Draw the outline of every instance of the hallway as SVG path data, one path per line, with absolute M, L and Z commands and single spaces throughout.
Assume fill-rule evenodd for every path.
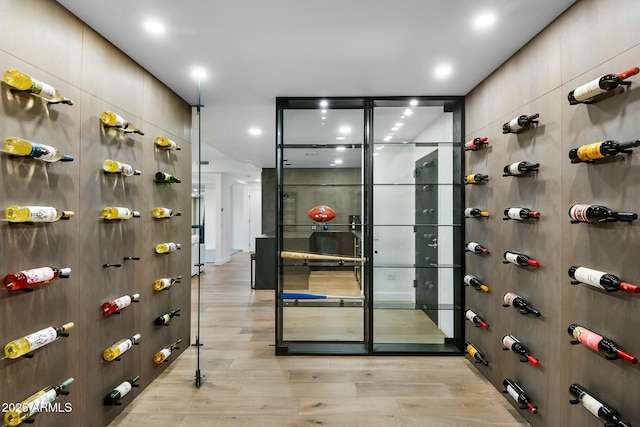
M 195 389 L 196 352 L 193 347 L 188 349 L 133 401 L 124 410 L 109 426 L 116 427 L 173 426 L 278 427 L 296 427 L 318 425 L 334 427 L 496 427 L 529 426 L 491 384 L 477 373 L 469 361 L 461 357 L 274 356 L 274 292 L 270 290 L 250 290 L 249 254 L 237 252 L 225 266 L 208 266 L 201 277 L 202 297 L 201 372 L 205 376 L 201 389 Z M 196 295 L 193 291 L 192 310 L 196 307 Z M 197 289 L 197 278 L 192 280 L 192 290 Z M 194 311 L 191 324 L 195 326 L 197 317 Z

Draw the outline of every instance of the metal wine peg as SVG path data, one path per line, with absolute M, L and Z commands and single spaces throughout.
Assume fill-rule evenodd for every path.
M 107 264 L 103 264 L 103 268 L 114 267 L 118 268 L 122 266 L 121 264 L 113 264 L 105 263 Z
M 130 260 L 140 260 L 140 257 L 124 257 L 124 259 L 125 261 Z

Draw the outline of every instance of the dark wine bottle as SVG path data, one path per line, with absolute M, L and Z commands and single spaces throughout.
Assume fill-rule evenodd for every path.
M 472 140 L 466 142 L 464 146 L 464 150 L 467 151 L 476 151 L 480 149 L 484 148 L 484 146 L 488 145 L 488 137 L 477 137 Z
M 506 389 L 502 393 L 508 394 L 520 405 L 520 409 L 527 409 L 535 414 L 538 412 L 537 407 L 531 404 L 531 400 L 529 397 L 519 385 L 512 380 L 507 378 L 503 380 L 503 384 Z
M 512 251 L 505 251 L 503 256 L 505 260 L 503 264 L 513 263 L 514 264 L 525 267 L 528 266 L 539 267 L 540 263 L 537 261 L 524 254 L 519 253 Z
M 571 324 L 568 328 L 568 333 L 575 339 L 570 342 L 575 345 L 581 343 L 596 351 L 602 351 L 607 354 L 605 357 L 609 360 L 622 359 L 634 364 L 638 364 L 638 359 L 622 350 L 619 347 L 616 343 L 596 333 L 576 324 Z
M 474 323 L 476 327 L 481 327 L 485 329 L 489 328 L 489 325 L 479 316 L 474 312 L 472 310 L 468 309 L 465 313 L 465 315 L 466 319 Z
M 528 314 L 533 314 L 539 317 L 542 314 L 529 303 L 517 294 L 509 292 L 504 295 L 503 298 L 504 303 L 503 306 L 507 307 L 511 306 L 519 310 L 521 314 L 525 315 Z
M 489 288 L 473 275 L 465 275 L 464 279 L 463 279 L 466 286 L 469 286 L 474 288 L 477 290 L 481 290 L 485 292 L 489 292 Z
M 575 280 L 570 283 L 576 285 L 582 283 L 589 285 L 608 292 L 613 292 L 621 290 L 633 293 L 640 293 L 640 286 L 625 282 L 616 276 L 612 274 L 584 267 L 571 266 L 568 271 L 568 275 Z
M 620 415 L 616 409 L 596 397 L 588 390 L 583 386 L 574 382 L 569 388 L 569 393 L 576 398 L 569 401 L 573 405 L 581 403 L 585 409 L 602 421 L 605 421 L 605 427 L 631 427 L 631 424 L 621 420 Z
M 464 212 L 465 219 L 466 218 L 473 218 L 486 217 L 490 216 L 489 212 L 483 211 L 481 209 L 477 208 L 466 208 Z
M 139 384 L 136 384 L 140 377 L 141 376 L 135 376 L 133 379 L 124 381 L 110 392 L 109 394 L 105 396 L 104 401 L 104 406 L 119 406 L 121 405 L 120 401 L 124 396 L 130 392 L 133 387 L 139 387 Z
M 535 366 L 539 366 L 539 362 L 536 358 L 532 356 L 528 348 L 523 345 L 517 338 L 512 335 L 507 335 L 503 337 L 504 351 L 511 350 L 521 356 L 521 362 L 525 363 L 528 362 Z
M 470 342 L 466 342 L 465 345 L 465 351 L 473 358 L 476 363 L 481 363 L 485 365 L 486 366 L 488 366 L 488 361 L 487 361 L 485 356 L 484 355 L 475 345 Z
M 175 316 L 180 316 L 180 314 L 181 308 L 177 308 L 157 317 L 154 321 L 155 325 L 162 326 L 168 326 L 171 319 Z
M 569 92 L 568 99 L 570 105 L 575 105 L 579 103 L 592 103 L 598 96 L 615 89 L 621 85 L 627 86 L 632 83 L 624 81 L 628 78 L 639 73 L 640 72 L 640 68 L 635 67 L 618 74 L 606 74 Z
M 614 140 L 607 140 L 593 143 L 574 148 L 569 151 L 569 157 L 572 163 L 588 162 L 617 155 L 618 154 L 631 154 L 631 148 L 640 146 L 640 140 L 635 140 L 623 142 L 619 142 Z
M 517 176 L 525 174 L 532 172 L 537 172 L 540 166 L 540 163 L 533 163 L 526 161 L 517 162 L 509 165 L 504 166 L 503 171 L 503 177 L 513 176 Z
M 636 213 L 630 212 L 617 212 L 612 210 L 607 207 L 600 205 L 576 204 L 569 208 L 569 215 L 573 224 L 581 222 L 591 223 L 624 221 L 628 222 L 636 220 L 638 216 Z
M 489 180 L 489 176 L 485 174 L 481 174 L 479 173 L 477 174 L 473 174 L 467 175 L 464 179 L 465 184 L 478 184 L 487 182 Z
M 479 244 L 475 242 L 467 242 L 465 246 L 465 251 L 467 252 L 471 252 L 479 254 L 489 254 L 489 252 L 486 248 Z
M 515 118 L 510 121 L 503 124 L 502 134 L 514 133 L 518 133 L 523 132 L 527 130 L 534 124 L 538 123 L 539 114 L 537 113 L 529 116 L 525 115 L 521 115 Z
M 540 217 L 540 213 L 536 211 L 533 211 L 527 208 L 511 207 L 507 207 L 509 208 L 505 208 L 503 220 L 519 220 L 521 221 L 527 219 L 537 219 Z

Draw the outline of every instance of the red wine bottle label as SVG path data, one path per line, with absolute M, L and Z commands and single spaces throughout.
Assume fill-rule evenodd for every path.
M 571 207 L 569 211 L 569 215 L 572 220 L 577 221 L 587 222 L 591 222 L 587 215 L 587 209 L 591 207 L 591 205 L 585 204 L 576 204 Z
M 41 408 L 48 408 L 48 404 L 56 400 L 57 396 L 56 390 L 54 389 L 48 391 L 44 394 L 28 404 L 27 407 L 29 410 L 29 416 L 30 416 L 41 411 Z
M 53 341 L 57 338 L 57 333 L 54 327 L 50 327 L 26 336 L 24 338 L 29 344 L 30 350 L 34 350 L 39 348 Z
M 53 269 L 49 267 L 44 267 L 40 268 L 22 271 L 20 272 L 25 275 L 27 283 L 28 285 L 39 283 L 53 279 L 55 275 Z
M 519 394 L 510 384 L 506 386 L 506 390 L 511 397 L 517 402 L 519 402 Z
M 517 298 L 519 298 L 519 296 L 517 294 L 513 293 L 506 293 L 503 298 L 505 303 L 506 304 L 513 305 L 513 301 Z
M 577 156 L 580 160 L 585 161 L 591 160 L 600 159 L 605 157 L 601 152 L 600 148 L 603 142 L 604 141 L 600 141 L 595 143 L 584 145 L 578 148 L 577 152 Z
M 594 415 L 599 418 L 599 411 L 604 405 L 596 399 L 588 394 L 584 394 L 581 399 L 582 405 L 590 412 Z
M 122 309 L 130 305 L 132 301 L 131 296 L 126 295 L 116 299 L 112 301 L 117 307 L 117 311 L 118 310 Z
M 518 259 L 518 255 L 513 253 L 507 252 L 504 256 L 507 261 L 512 262 L 510 263 L 518 264 L 517 257 Z
M 503 344 L 505 348 L 509 348 L 510 349 L 514 343 L 518 342 L 515 338 L 510 335 L 507 335 L 503 337 Z
M 582 344 L 586 345 L 594 350 L 598 351 L 598 345 L 603 338 L 603 337 L 597 334 L 582 327 L 575 327 L 573 334 L 574 338 L 581 342 Z
M 579 87 L 574 90 L 574 97 L 577 101 L 581 102 L 587 100 L 596 96 L 603 93 L 608 92 L 600 87 L 600 77 L 596 79 Z
M 509 127 L 510 127 L 512 131 L 516 131 L 521 129 L 523 128 L 518 122 L 518 118 L 513 118 L 509 123 Z
M 120 397 L 124 397 L 132 388 L 132 384 L 128 381 L 124 381 L 124 382 L 117 386 L 114 390 L 120 393 Z
M 600 289 L 605 289 L 600 283 L 601 278 L 607 273 L 583 267 L 578 267 L 574 273 L 574 278 L 579 281 L 586 284 L 596 287 Z
M 518 220 L 523 220 L 523 219 L 520 215 L 521 208 L 509 208 L 507 212 L 507 216 L 511 219 Z
M 518 167 L 520 164 L 520 162 L 518 162 L 510 165 L 508 171 L 509 169 L 509 173 L 513 175 L 519 175 L 523 173 L 523 172 L 518 169 Z

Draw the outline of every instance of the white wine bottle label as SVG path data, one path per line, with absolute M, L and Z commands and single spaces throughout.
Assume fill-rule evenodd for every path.
M 512 131 L 516 131 L 522 129 L 522 127 L 518 122 L 518 118 L 513 118 L 509 123 L 509 127 L 510 127 Z
M 590 412 L 594 415 L 599 418 L 598 412 L 604 405 L 596 399 L 588 394 L 584 394 L 582 397 L 581 401 L 583 406 Z
M 117 310 L 123 309 L 131 304 L 132 300 L 130 296 L 126 295 L 116 299 L 112 302 L 117 306 Z
M 164 348 L 158 352 L 164 355 L 164 359 L 168 358 L 171 354 L 172 352 L 170 348 Z
M 52 327 L 50 327 L 26 336 L 24 338 L 29 344 L 30 350 L 34 350 L 39 348 L 53 341 L 57 338 L 57 334 L 55 329 Z
M 600 289 L 605 289 L 600 283 L 601 278 L 607 273 L 583 267 L 578 267 L 574 273 L 574 278 L 578 281 L 596 287 Z
M 516 162 L 518 163 L 514 163 L 509 166 L 509 172 L 513 175 L 519 175 L 523 173 L 518 169 L 520 162 Z
M 171 150 L 176 150 L 177 148 L 177 144 L 176 142 L 172 140 L 168 140 L 169 144 L 165 147 Z
M 135 170 L 131 165 L 123 163 L 121 163 L 119 168 L 119 172 L 120 172 L 124 175 L 129 176 L 134 175 L 135 171 Z
M 167 278 L 163 278 L 159 280 L 162 282 L 162 287 L 161 289 L 169 288 L 171 285 L 171 279 Z
M 506 293 L 503 298 L 505 304 L 513 305 L 513 301 L 517 298 L 519 298 L 519 296 L 517 294 L 513 293 Z
M 603 337 L 597 334 L 582 327 L 575 328 L 573 337 L 583 344 L 586 345 L 592 349 L 598 351 L 598 344 L 602 341 Z
M 575 89 L 573 95 L 576 100 L 580 102 L 587 100 L 596 96 L 603 93 L 608 92 L 605 90 L 600 88 L 599 81 L 600 83 L 600 77 Z
M 115 208 L 117 211 L 117 218 L 128 218 L 132 216 L 133 215 L 131 210 L 129 208 L 121 207 L 117 207 Z
M 124 119 L 124 118 L 119 115 L 115 113 L 114 112 L 115 119 L 115 123 L 111 126 L 125 127 L 127 123 Z
M 55 157 L 57 153 L 57 151 L 55 148 L 48 145 L 43 144 L 39 143 L 33 143 L 32 141 L 32 147 L 36 148 L 40 148 L 40 150 L 43 154 L 40 155 L 39 158 L 45 160 L 55 160 Z
M 517 402 L 519 401 L 519 394 L 511 385 L 507 385 L 506 389 L 509 395 Z
M 575 221 L 591 222 L 587 217 L 587 209 L 592 205 L 584 204 L 576 204 L 571 207 L 569 211 L 570 218 Z
M 119 354 L 121 354 L 125 352 L 133 346 L 133 343 L 131 339 L 127 339 L 127 340 L 119 344 L 117 347 L 119 350 L 120 351 Z
M 120 397 L 124 397 L 132 388 L 132 384 L 128 381 L 124 381 L 124 382 L 117 386 L 114 390 L 120 393 Z
M 606 157 L 602 153 L 600 149 L 603 142 L 604 141 L 600 141 L 595 143 L 584 145 L 578 148 L 577 152 L 577 156 L 580 160 L 585 161 L 599 159 Z
M 27 406 L 29 410 L 29 416 L 30 416 L 41 411 L 41 409 L 47 407 L 49 403 L 55 401 L 57 397 L 56 391 L 52 389 L 48 391 L 44 394 L 31 402 L 28 403 Z
M 503 344 L 505 348 L 509 348 L 510 349 L 514 343 L 515 344 L 517 341 L 512 336 L 508 335 L 503 337 Z
M 521 208 L 509 208 L 507 214 L 507 215 L 510 219 L 517 220 L 523 220 L 523 219 L 520 215 Z
M 476 314 L 476 313 L 471 310 L 467 310 L 465 314 L 465 316 L 468 320 L 473 321 L 474 317 L 478 316 Z
M 506 260 L 512 263 L 517 264 L 518 264 L 517 257 L 518 259 L 518 255 L 510 252 L 507 252 L 504 256 Z
M 27 283 L 30 284 L 38 283 L 46 281 L 53 279 L 55 275 L 53 269 L 49 267 L 44 267 L 40 268 L 27 270 L 21 272 L 26 276 Z
M 57 215 L 57 211 L 55 208 L 51 207 L 27 206 L 29 210 L 30 215 L 27 221 L 40 222 L 50 222 L 55 221 Z
M 170 242 L 171 243 L 167 243 L 167 247 L 169 252 L 170 252 L 174 251 L 178 249 L 178 245 L 176 243 Z

